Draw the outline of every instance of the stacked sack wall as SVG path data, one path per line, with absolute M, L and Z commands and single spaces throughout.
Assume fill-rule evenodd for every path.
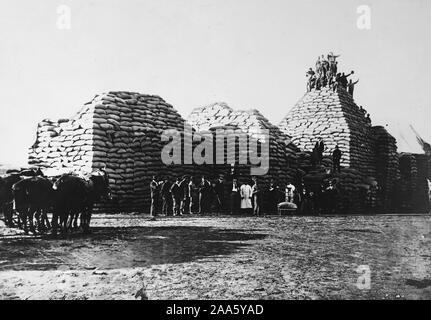
M 399 161 L 397 149 L 396 139 L 388 133 L 384 127 L 380 126 L 371 127 L 374 146 L 374 155 L 376 162 L 376 178 L 382 190 L 381 189 L 382 200 L 385 205 L 385 209 L 393 208 L 394 198 L 394 190 L 396 181 L 399 176 Z
M 93 169 L 106 166 L 111 182 L 114 200 L 108 209 L 105 204 L 104 209 L 115 211 L 148 211 L 150 203 L 150 193 L 149 184 L 153 176 L 167 177 L 171 180 L 178 176 L 186 174 L 195 174 L 195 168 L 190 165 L 183 165 L 179 164 L 166 166 L 161 160 L 162 147 L 168 143 L 160 139 L 164 130 L 175 130 L 180 135 L 183 144 L 184 139 L 183 134 L 184 120 L 174 108 L 158 96 L 127 92 L 110 92 L 92 102 L 95 106 L 94 117 L 94 143 L 96 152 L 93 161 Z
M 414 213 L 423 212 L 429 212 L 430 207 L 428 191 L 428 184 L 427 179 L 430 179 L 429 173 L 430 159 L 429 155 L 423 154 L 400 153 L 400 178 L 398 181 L 398 194 L 399 200 L 397 204 L 399 209 L 404 212 L 406 211 Z
M 428 184 L 427 179 L 430 178 L 429 174 L 430 156 L 425 154 L 415 154 L 417 169 L 417 177 L 416 190 L 415 194 L 416 196 L 413 201 L 416 203 L 416 208 L 418 212 L 429 212 L 430 207 L 428 191 Z
M 396 208 L 402 212 L 414 212 L 416 203 L 415 202 L 415 192 L 417 192 L 417 179 L 418 173 L 417 162 L 414 154 L 408 153 L 400 153 L 399 158 L 400 177 L 397 182 L 396 203 Z
M 234 110 L 224 103 L 217 103 L 204 107 L 194 109 L 187 119 L 197 133 L 210 130 L 223 129 L 246 133 L 250 139 L 258 139 L 263 129 L 269 130 L 269 168 L 268 173 L 260 178 L 262 183 L 269 183 L 270 178 L 274 178 L 279 185 L 284 185 L 288 181 L 293 181 L 297 175 L 298 163 L 298 155 L 299 149 L 290 142 L 290 138 L 286 135 L 277 127 L 272 124 L 257 110 Z M 250 165 L 240 165 L 238 162 L 238 153 L 236 153 L 235 166 L 235 171 L 238 176 L 248 179 L 250 178 Z M 226 143 L 225 143 L 224 152 L 225 156 L 228 152 Z
M 31 147 L 28 164 L 48 169 L 55 174 L 70 172 L 86 174 L 94 170 L 104 168 L 108 174 L 113 197 L 113 201 L 101 203 L 98 208 L 107 211 L 143 211 L 148 210 L 150 202 L 150 195 L 149 184 L 153 175 L 168 177 L 172 180 L 177 176 L 185 174 L 196 174 L 197 168 L 191 165 L 165 165 L 161 159 L 161 151 L 166 142 L 161 142 L 161 134 L 166 129 L 175 129 L 184 141 L 183 132 L 184 120 L 173 107 L 158 96 L 140 94 L 132 92 L 116 91 L 98 95 L 90 102 L 86 104 L 77 115 L 68 120 L 64 120 L 60 123 L 47 120 L 42 121 L 38 127 L 36 143 Z

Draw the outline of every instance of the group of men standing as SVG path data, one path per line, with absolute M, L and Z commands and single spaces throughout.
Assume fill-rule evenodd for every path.
M 300 182 L 298 189 L 291 182 L 287 182 L 285 190 L 280 190 L 274 179 L 270 179 L 269 184 L 262 184 L 256 176 L 250 177 L 240 177 L 232 170 L 229 181 L 225 181 L 225 176 L 221 174 L 214 180 L 209 180 L 205 175 L 198 178 L 186 175 L 176 178 L 173 183 L 166 178 L 159 182 L 157 175 L 153 177 L 150 183 L 151 201 L 150 213 L 153 217 L 158 214 L 175 216 L 184 214 L 229 213 L 233 215 L 241 213 L 258 215 L 277 211 L 277 205 L 282 202 L 292 202 L 298 204 L 298 208 L 302 206 L 301 211 L 311 211 L 305 208 L 313 202 L 313 193 L 305 190 Z M 325 147 L 324 141 L 320 138 L 315 144 L 312 154 L 313 166 L 321 164 Z M 340 172 L 341 151 L 337 145 L 332 153 L 333 167 L 332 173 Z M 314 193 L 320 195 L 320 191 Z M 329 186 L 329 190 L 333 187 Z
M 151 206 L 150 213 L 153 217 L 159 214 L 165 215 L 202 214 L 212 213 L 237 215 L 242 214 L 264 215 L 277 212 L 277 205 L 282 202 L 291 202 L 297 205 L 299 213 L 310 214 L 332 211 L 331 206 L 334 202 L 333 196 L 336 192 L 335 184 L 331 182 L 321 186 L 316 190 L 306 189 L 303 184 L 296 186 L 289 181 L 286 184 L 284 190 L 279 188 L 274 179 L 270 179 L 269 184 L 264 185 L 259 182 L 257 176 L 250 179 L 243 178 L 243 183 L 239 182 L 238 177 L 234 177 L 227 182 L 222 174 L 217 179 L 211 182 L 203 175 L 198 182 L 193 177 L 185 176 L 176 179 L 174 183 L 170 183 L 167 178 L 160 182 L 155 175 L 150 183 L 151 197 Z
M 323 157 L 323 153 L 325 150 L 325 145 L 323 139 L 319 138 L 316 142 L 312 151 L 312 165 L 315 169 L 316 166 L 321 164 Z M 332 170 L 333 173 L 337 172 L 340 173 L 341 169 L 341 164 L 340 166 L 341 161 L 342 153 L 337 144 L 332 152 L 332 161 L 333 165 Z
M 222 175 L 212 183 L 203 175 L 198 182 L 194 177 L 186 176 L 179 177 L 172 183 L 166 178 L 162 181 L 158 181 L 155 175 L 150 183 L 151 201 L 150 214 L 154 216 L 160 213 L 164 215 L 181 215 L 189 213 L 203 214 L 207 212 L 215 205 L 215 212 L 222 212 L 225 206 L 224 189 L 224 178 Z
M 341 87 L 348 91 L 353 97 L 354 87 L 360 80 L 354 82 L 350 79 L 351 80 L 346 79 L 353 74 L 355 73 L 352 71 L 348 74 L 338 72 L 338 63 L 336 60 L 340 55 L 334 55 L 331 51 L 326 57 L 323 55 L 318 57 L 317 62 L 316 60 L 315 71 L 311 68 L 307 71 L 306 76 L 308 77 L 307 86 L 307 91 L 314 89 L 319 90 L 323 87 L 329 86 L 335 90 L 339 87 Z
M 194 177 L 186 176 L 179 177 L 172 184 L 167 178 L 160 182 L 155 175 L 150 183 L 151 201 L 150 214 L 154 216 L 159 214 L 176 216 L 186 214 L 227 213 L 234 215 L 239 214 L 249 214 L 260 215 L 266 212 L 276 212 L 277 204 L 285 200 L 273 178 L 265 188 L 259 181 L 257 177 L 251 177 L 251 179 L 243 178 L 241 184 L 235 175 L 229 182 L 225 180 L 224 175 L 220 175 L 217 179 L 211 182 L 203 175 L 198 182 Z

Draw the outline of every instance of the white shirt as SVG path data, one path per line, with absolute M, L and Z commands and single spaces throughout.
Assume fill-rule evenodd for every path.
M 232 184 L 232 190 L 233 192 L 237 192 L 238 191 L 237 184 L 233 183 Z

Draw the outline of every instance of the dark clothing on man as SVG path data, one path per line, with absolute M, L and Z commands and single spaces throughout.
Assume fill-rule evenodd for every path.
M 340 168 L 341 154 L 341 150 L 337 148 L 333 151 L 332 157 L 333 159 L 333 172 L 336 172 L 338 170 L 339 173 L 341 168 L 341 166 Z
M 311 157 L 312 167 L 315 168 L 316 168 L 316 165 L 319 164 L 319 154 L 318 150 L 317 141 L 316 144 L 312 151 Z
M 260 187 L 256 181 L 252 187 L 252 191 L 253 207 L 253 211 L 254 215 L 260 215 L 261 204 L 262 200 L 262 193 Z
M 152 180 L 150 184 L 151 203 L 150 210 L 150 215 L 153 216 L 157 214 L 157 209 L 160 196 L 160 192 L 158 183 L 154 180 Z
M 189 196 L 189 190 L 188 181 L 184 179 L 180 182 L 179 188 L 180 186 L 181 195 L 180 193 L 181 200 L 180 207 L 181 213 L 186 213 L 190 201 Z
M 171 185 L 170 191 L 173 197 L 178 198 L 176 199 L 181 199 L 183 193 L 180 186 L 180 183 L 175 182 L 172 186 Z
M 323 156 L 324 146 L 324 142 L 322 141 L 317 141 L 314 146 L 313 151 L 312 157 L 314 157 L 315 158 L 311 160 L 314 160 L 315 164 L 321 164 L 321 163 Z
M 207 180 L 203 181 L 201 181 L 199 185 L 199 214 L 203 214 L 206 210 L 207 212 L 208 204 L 205 202 L 208 201 L 210 189 L 211 189 L 211 185 L 209 181 Z
M 223 180 L 220 180 L 220 179 L 215 182 L 214 190 L 216 198 L 216 208 L 218 212 L 220 212 L 224 211 L 225 208 L 224 203 L 224 184 Z
M 340 76 L 339 80 L 339 84 L 345 89 L 347 89 L 348 85 L 348 81 L 347 79 L 351 74 L 346 75 L 344 74 Z
M 160 192 L 162 199 L 162 214 L 164 215 L 168 215 L 168 209 L 170 201 L 171 196 L 170 191 L 171 186 L 169 182 L 164 182 L 161 187 Z
M 172 195 L 173 205 L 173 215 L 181 214 L 180 213 L 180 206 L 182 195 L 182 191 L 179 183 L 174 183 L 171 188 L 170 191 Z
M 323 154 L 325 147 L 323 140 L 321 140 L 318 147 L 319 155 L 319 161 L 321 162 L 323 158 Z
M 322 63 L 322 76 L 326 78 L 328 71 L 329 73 L 330 66 L 329 62 L 327 60 L 323 60 Z
M 239 212 L 240 204 L 240 187 L 238 183 L 236 182 L 232 182 L 230 190 L 230 210 L 232 215 L 236 214 Z
M 190 182 L 188 186 L 189 188 L 189 193 L 190 199 L 189 197 L 190 203 L 189 207 L 190 209 L 190 213 L 194 213 L 198 211 L 199 200 L 199 196 L 198 187 L 194 182 Z
M 353 96 L 354 90 L 355 85 L 357 84 L 359 80 L 355 82 L 351 82 L 351 80 L 348 84 L 348 93 L 352 96 Z
M 170 190 L 171 186 L 169 182 L 163 182 L 162 186 L 161 184 L 160 192 L 162 196 L 169 196 L 170 194 Z

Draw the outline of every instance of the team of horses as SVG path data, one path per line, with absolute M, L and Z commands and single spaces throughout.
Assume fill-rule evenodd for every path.
M 111 199 L 108 176 L 103 169 L 94 171 L 86 177 L 79 176 L 73 173 L 69 173 L 54 177 L 46 177 L 40 169 L 27 169 L 19 171 L 11 171 L 0 177 L 0 212 L 3 216 L 6 226 L 22 228 L 25 233 L 46 233 L 50 231 L 55 235 L 59 229 L 62 234 L 81 229 L 85 233 L 89 233 L 91 217 L 95 203 L 103 199 Z M 47 217 L 49 213 L 53 214 L 51 220 Z

